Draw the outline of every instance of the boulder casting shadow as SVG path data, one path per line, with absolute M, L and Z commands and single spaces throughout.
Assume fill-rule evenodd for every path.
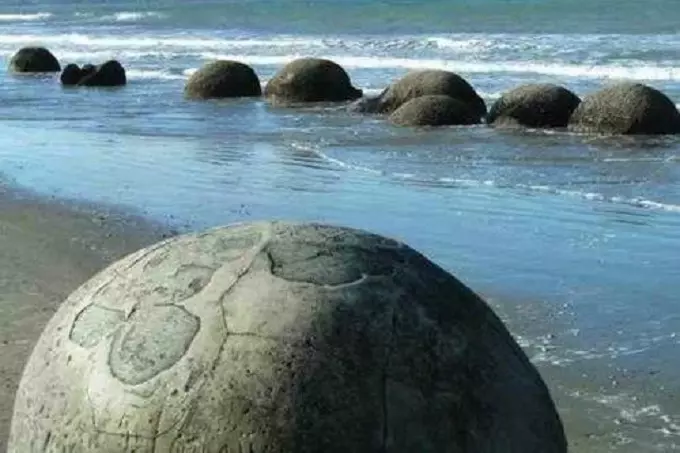
M 53 451 L 87 452 L 230 451 L 285 453 L 348 453 L 449 451 L 463 453 L 492 452 L 566 453 L 566 444 L 562 424 L 540 375 L 496 315 L 481 298 L 448 273 L 405 244 L 359 230 L 316 224 L 261 222 L 219 228 L 163 241 L 118 261 L 76 290 L 61 306 L 43 332 L 27 364 L 16 397 L 8 452 Z

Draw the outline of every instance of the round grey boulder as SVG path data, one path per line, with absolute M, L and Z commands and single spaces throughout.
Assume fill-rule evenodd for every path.
M 561 128 L 566 127 L 573 112 L 581 102 L 578 96 L 566 88 L 552 84 L 526 84 L 511 90 L 503 94 L 501 98 L 497 100 L 491 108 L 487 117 L 487 123 L 497 126 L 515 125 L 538 128 Z
M 253 97 L 262 95 L 261 84 L 255 71 L 249 66 L 237 61 L 221 60 L 208 63 L 191 75 L 185 86 L 185 93 L 186 97 L 194 99 L 232 98 L 241 97 Z
M 10 72 L 19 73 L 37 73 L 60 72 L 61 68 L 60 64 L 56 57 L 47 49 L 43 47 L 24 47 L 15 53 L 11 59 L 9 65 Z
M 473 112 L 481 119 L 486 115 L 486 106 L 483 100 L 466 80 L 453 72 L 441 70 L 420 70 L 410 72 L 392 84 L 376 98 L 364 98 L 353 104 L 350 109 L 356 112 L 390 114 L 410 100 L 419 97 L 429 95 L 445 95 L 459 100 L 469 105 Z
M 282 453 L 479 452 L 566 453 L 562 424 L 542 378 L 487 304 L 458 280 L 403 243 L 358 230 L 325 225 L 266 222 L 231 226 L 169 239 L 128 256 L 96 275 L 67 298 L 47 325 L 27 363 L 16 396 L 8 452 L 141 453 L 185 451 Z
M 584 97 L 581 103 L 571 116 L 569 123 L 569 129 L 577 132 L 594 133 L 612 135 L 628 134 L 633 135 L 655 135 L 680 133 L 680 114 L 673 102 L 663 93 L 649 86 L 638 83 L 631 83 L 625 82 L 608 87 Z
M 265 87 L 264 93 L 267 98 L 278 104 L 289 104 L 323 102 L 342 102 L 356 99 L 362 96 L 362 91 L 354 87 L 347 72 L 338 64 L 327 59 L 311 58 L 302 58 L 291 62 L 286 65 L 269 80 Z
M 83 76 L 77 85 L 92 87 L 114 87 L 126 85 L 127 81 L 126 76 L 126 72 L 123 66 L 116 60 L 110 60 L 98 66 L 86 65 L 82 68 Z
M 480 123 L 480 118 L 469 105 L 457 99 L 444 95 L 429 95 L 419 97 L 409 100 L 392 113 L 389 117 L 390 122 L 397 125 L 406 126 L 433 126 L 456 125 L 470 125 Z

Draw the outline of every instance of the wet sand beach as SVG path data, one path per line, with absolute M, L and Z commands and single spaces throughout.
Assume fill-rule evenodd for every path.
M 83 204 L 69 204 L 61 201 L 40 199 L 27 194 L 21 194 L 0 185 L 0 285 L 0 396 L 0 451 L 5 451 L 12 411 L 14 395 L 24 364 L 44 326 L 64 298 L 78 286 L 111 262 L 135 250 L 161 239 L 169 233 L 161 227 L 131 215 Z

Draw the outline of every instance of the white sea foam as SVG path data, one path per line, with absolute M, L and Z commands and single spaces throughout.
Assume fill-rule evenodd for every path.
M 40 13 L 26 14 L 0 14 L 0 22 L 13 22 L 36 21 L 40 21 L 45 20 L 52 17 L 52 13 L 44 12 L 38 12 Z
M 640 64 L 627 66 L 621 65 L 583 65 L 548 63 L 540 63 L 519 61 L 495 62 L 459 60 L 429 59 L 419 59 L 339 55 L 323 55 L 328 58 L 347 68 L 364 69 L 405 69 L 409 70 L 424 69 L 440 69 L 472 74 L 478 73 L 536 74 L 553 76 L 604 79 L 667 80 L 680 80 L 680 66 L 644 65 Z M 202 58 L 215 59 L 234 59 L 257 65 L 280 65 L 307 55 L 301 53 L 281 55 L 226 54 L 206 52 L 201 54 Z
M 150 11 L 139 12 L 131 11 L 123 11 L 108 15 L 103 16 L 99 19 L 103 21 L 128 22 L 135 22 L 147 19 L 158 19 L 163 18 L 166 16 L 160 12 Z
M 74 33 L 70 34 L 47 35 L 29 34 L 0 34 L 0 44 L 22 44 L 28 42 L 40 42 L 46 44 L 69 46 L 86 46 L 94 48 L 121 48 L 136 50 L 145 48 L 158 49 L 174 49 L 181 55 L 187 50 L 224 49 L 228 48 L 275 47 L 289 47 L 293 46 L 308 47 L 324 47 L 323 43 L 318 40 L 299 39 L 294 37 L 267 40 L 263 39 L 236 38 L 232 39 L 224 39 L 195 36 L 138 36 L 128 37 L 112 35 L 90 35 Z
M 168 71 L 160 70 L 149 70 L 127 69 L 126 74 L 129 78 L 136 79 L 150 79 L 173 80 L 182 80 L 186 78 L 186 76 L 182 74 L 175 74 Z
M 221 38 L 197 35 L 140 35 L 134 36 L 106 35 L 91 35 L 74 33 L 50 35 L 26 34 L 0 34 L 0 45 L 22 45 L 26 43 L 40 43 L 53 46 L 122 49 L 132 52 L 146 49 L 173 52 L 178 56 L 194 56 L 206 59 L 235 59 L 258 65 L 280 65 L 302 56 L 321 56 L 329 58 L 350 69 L 369 69 L 408 70 L 429 68 L 450 70 L 470 74 L 536 74 L 556 77 L 602 79 L 622 79 L 668 81 L 680 81 L 680 65 L 673 62 L 649 62 L 635 61 L 601 64 L 555 62 L 550 52 L 543 57 L 534 55 L 532 60 L 520 58 L 505 60 L 506 54 L 499 60 L 487 54 L 483 56 L 446 52 L 439 58 L 413 58 L 385 56 L 396 48 L 407 48 L 434 43 L 438 47 L 465 49 L 498 48 L 494 40 L 477 38 L 410 37 L 392 40 L 375 40 L 367 38 L 333 38 L 281 36 L 273 36 L 269 38 Z M 159 13 L 149 12 L 121 12 L 110 16 L 116 20 L 138 20 Z M 510 43 L 510 47 L 518 46 L 522 43 Z
M 430 37 L 425 39 L 425 41 L 441 49 L 453 50 L 457 52 L 477 52 L 481 50 L 487 49 L 493 46 L 494 42 L 488 39 L 478 38 L 466 38 L 462 37 L 458 38 L 436 37 Z

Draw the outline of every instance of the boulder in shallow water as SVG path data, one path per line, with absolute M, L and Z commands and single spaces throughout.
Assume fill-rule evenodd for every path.
M 581 101 L 576 95 L 569 90 L 560 86 L 552 84 L 529 84 L 520 86 L 505 93 L 492 106 L 487 117 L 487 123 L 497 126 L 512 125 L 540 128 L 555 128 L 566 127 L 570 117 Z
M 238 451 L 279 453 L 482 452 L 566 453 L 566 443 L 561 422 L 541 377 L 501 322 L 482 299 L 448 273 L 403 243 L 362 231 L 325 225 L 264 222 L 225 227 L 163 241 L 118 261 L 76 290 L 61 306 L 43 332 L 27 364 L 16 397 L 8 452 L 101 452 Z
M 221 60 L 207 64 L 191 75 L 185 86 L 185 94 L 188 98 L 199 99 L 246 97 L 260 96 L 262 93 L 261 84 L 257 75 L 251 67 L 241 62 L 226 60 Z
M 89 69 L 86 64 L 83 68 L 83 76 L 79 83 L 80 86 L 97 87 L 113 87 L 127 85 L 126 72 L 123 66 L 116 60 L 109 60 L 102 64 Z
M 584 97 L 580 105 L 574 111 L 569 122 L 569 129 L 578 132 L 620 135 L 618 134 L 645 135 L 680 134 L 680 113 L 671 99 L 661 92 L 644 84 L 624 82 L 608 87 Z
M 9 65 L 10 72 L 19 73 L 37 73 L 58 72 L 62 70 L 59 62 L 55 56 L 47 49 L 43 47 L 25 47 L 17 51 L 11 59 Z
M 97 66 L 90 64 L 86 64 L 81 68 L 74 64 L 68 64 L 64 69 L 61 75 L 61 83 L 66 86 L 91 86 L 112 87 L 126 85 L 126 75 L 125 70 L 119 62 L 115 60 L 110 60 L 101 65 Z
M 66 66 L 62 72 L 60 76 L 60 80 L 63 86 L 76 86 L 83 76 L 82 69 L 76 64 L 71 63 Z
M 352 86 L 350 78 L 346 71 L 338 64 L 327 59 L 311 58 L 303 58 L 291 62 L 286 65 L 269 80 L 265 87 L 264 93 L 266 97 L 278 104 L 288 104 L 322 102 L 342 102 L 356 99 L 362 96 L 362 91 Z
M 469 83 L 459 75 L 449 71 L 439 70 L 419 70 L 410 72 L 392 84 L 377 97 L 359 100 L 349 108 L 354 111 L 368 113 L 383 113 L 390 114 L 408 101 L 415 98 L 428 95 L 445 95 L 459 100 L 469 105 L 480 120 L 486 115 L 486 106 L 483 100 Z
M 415 98 L 408 101 L 402 105 L 390 115 L 389 120 L 396 125 L 407 126 L 433 126 L 456 125 L 466 125 L 477 124 L 480 122 L 480 118 L 469 105 L 457 99 L 444 95 L 429 95 Z
M 92 64 L 85 64 L 81 69 L 83 76 L 87 76 L 93 73 L 97 70 L 97 66 L 96 66 Z

